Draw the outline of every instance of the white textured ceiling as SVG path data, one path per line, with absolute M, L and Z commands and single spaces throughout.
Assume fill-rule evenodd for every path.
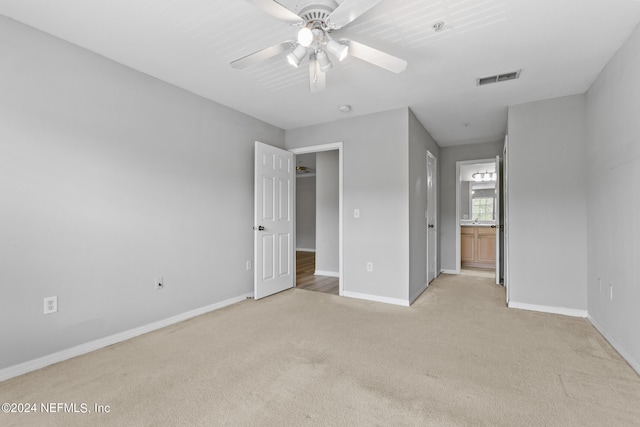
M 327 73 L 327 90 L 319 94 L 310 94 L 308 90 L 308 68 L 291 68 L 282 56 L 243 70 L 232 69 L 229 64 L 234 59 L 295 36 L 296 30 L 243 0 L 0 0 L 0 13 L 155 77 L 285 129 L 293 128 L 408 106 L 441 146 L 497 140 L 505 135 L 507 105 L 585 92 L 608 61 L 640 22 L 640 2 L 636 0 L 385 0 L 341 30 L 334 32 L 334 38 L 345 37 L 367 44 L 408 60 L 409 66 L 402 74 L 394 74 L 349 56 Z M 522 69 L 521 79 L 478 88 L 476 78 L 512 71 Z M 435 33 L 431 26 L 439 19 L 447 23 L 443 31 Z M 345 114 L 337 110 L 343 104 L 352 105 L 352 112 Z M 295 7 L 296 0 L 281 0 L 286 6 Z

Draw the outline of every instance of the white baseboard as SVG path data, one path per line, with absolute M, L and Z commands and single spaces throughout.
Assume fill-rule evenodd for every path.
M 103 348 L 144 334 L 159 329 L 239 302 L 249 297 L 253 297 L 253 293 L 249 293 L 207 306 L 196 309 L 139 327 L 85 343 L 54 353 L 25 362 L 5 368 L 0 370 L 0 381 L 2 381 L 40 369 L 53 364 Z
M 296 251 L 303 252 L 316 252 L 316 249 L 304 248 L 296 248 Z
M 316 270 L 314 273 L 314 275 L 322 276 L 335 277 L 340 277 L 340 273 L 338 272 L 326 271 L 320 270 Z
M 456 270 L 443 269 L 442 268 L 441 273 L 448 274 L 457 275 L 460 273 Z
M 525 310 L 556 314 L 564 315 L 574 317 L 586 318 L 588 314 L 587 310 L 583 310 L 560 307 L 548 306 L 537 305 L 515 302 L 511 300 L 508 304 L 509 308 L 521 309 Z
M 611 345 L 629 364 L 640 376 L 640 361 L 634 359 L 606 330 L 603 326 L 590 315 L 589 314 L 587 318 L 595 328 Z
M 353 298 L 385 303 L 396 305 L 404 306 L 408 307 L 410 305 L 409 301 L 400 299 L 379 296 L 359 293 L 346 291 L 343 291 L 342 296 Z

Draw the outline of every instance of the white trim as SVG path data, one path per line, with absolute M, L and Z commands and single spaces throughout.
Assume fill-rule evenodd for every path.
M 502 199 L 504 216 L 503 219 L 503 284 L 505 288 L 505 295 L 506 303 L 508 304 L 510 300 L 509 271 L 509 180 L 509 147 L 509 140 L 508 135 L 505 135 L 505 141 L 503 151 L 503 171 L 502 175 L 503 187 L 503 195 Z
M 443 269 L 442 268 L 441 273 L 455 275 L 459 275 L 460 273 L 459 271 L 448 269 Z
M 295 154 L 303 154 L 321 152 L 326 151 L 337 150 L 341 150 L 343 146 L 343 142 L 337 142 L 333 143 L 330 143 L 318 145 L 287 149 L 291 152 Z
M 629 364 L 640 376 L 640 361 L 635 360 L 606 330 L 603 326 L 590 315 L 588 315 L 587 318 L 598 332 L 606 339 L 609 343 Z
M 246 294 L 193 310 L 145 325 L 102 338 L 88 342 L 35 359 L 5 368 L 0 370 L 0 381 L 2 381 L 28 373 L 65 360 L 98 350 L 107 346 L 115 344 L 171 325 L 198 316 L 239 302 L 253 296 L 253 291 Z
M 438 265 L 438 242 L 439 226 L 438 203 L 438 197 L 439 193 L 438 188 L 439 184 L 438 175 L 438 158 L 427 149 L 425 168 L 428 169 L 428 164 L 429 158 L 432 158 L 434 163 L 433 179 L 434 197 L 434 202 L 435 206 L 434 213 L 435 217 L 433 222 L 435 229 L 433 234 L 435 241 L 435 251 L 434 280 L 438 275 L 437 271 Z M 426 249 L 427 257 L 426 264 L 427 262 L 427 282 L 429 282 L 429 259 L 431 255 L 429 253 L 429 232 L 427 228 L 427 245 Z M 426 203 L 429 204 L 428 196 L 428 191 L 427 189 L 425 196 Z M 413 302 L 415 298 L 410 301 Z M 420 295 L 419 293 L 416 298 Z
M 378 302 L 409 307 L 410 305 L 409 301 L 401 299 L 391 298 L 373 295 L 347 291 L 344 291 L 342 296 L 358 299 L 373 301 Z
M 315 253 L 316 251 L 316 249 L 306 248 L 296 248 L 296 251 L 305 252 L 311 252 Z
M 320 270 L 316 270 L 314 273 L 314 275 L 322 276 L 335 277 L 339 278 L 340 277 L 340 273 L 338 272 L 326 271 Z
M 548 313 L 564 315 L 574 317 L 586 318 L 588 314 L 587 310 L 574 309 L 570 308 L 549 306 L 536 305 L 516 302 L 511 300 L 508 305 L 509 308 L 521 309 L 525 310 Z
M 344 285 L 342 272 L 344 271 L 343 262 L 343 219 L 344 215 L 343 210 L 343 167 L 344 163 L 343 142 L 335 142 L 326 144 L 288 149 L 295 155 L 300 154 L 323 152 L 326 151 L 338 150 L 339 162 L 339 277 L 339 294 L 341 297 L 344 293 Z
M 429 285 L 427 282 L 425 285 L 410 298 L 410 304 L 413 304 L 417 298 L 421 296 L 423 292 L 425 292 Z M 434 279 L 435 281 L 435 278 Z

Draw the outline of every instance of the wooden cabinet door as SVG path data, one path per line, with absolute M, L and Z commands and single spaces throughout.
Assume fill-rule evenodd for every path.
M 478 227 L 477 231 L 476 250 L 477 256 L 477 261 L 481 263 L 495 263 L 496 247 L 495 229 L 487 227 L 483 228 Z
M 475 259 L 475 244 L 474 227 L 461 227 L 461 262 L 473 262 Z

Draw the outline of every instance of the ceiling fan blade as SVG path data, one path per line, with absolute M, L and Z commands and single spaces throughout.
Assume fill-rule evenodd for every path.
M 345 26 L 378 4 L 381 0 L 345 0 L 328 16 L 326 21 L 328 26 L 333 29 L 338 29 Z
M 355 57 L 395 73 L 399 73 L 405 70 L 407 66 L 407 61 L 371 47 L 351 40 L 341 39 L 340 42 L 349 45 L 348 54 Z
M 233 68 L 242 69 L 283 53 L 291 50 L 295 42 L 288 40 L 266 48 L 243 57 L 233 61 L 230 63 Z
M 292 11 L 282 5 L 278 2 L 274 0 L 245 0 L 261 9 L 265 12 L 277 18 L 290 24 L 303 24 L 303 19 Z
M 320 70 L 318 62 L 314 53 L 309 56 L 309 66 L 310 88 L 310 93 L 318 93 L 324 91 L 326 86 L 326 77 L 325 73 Z

